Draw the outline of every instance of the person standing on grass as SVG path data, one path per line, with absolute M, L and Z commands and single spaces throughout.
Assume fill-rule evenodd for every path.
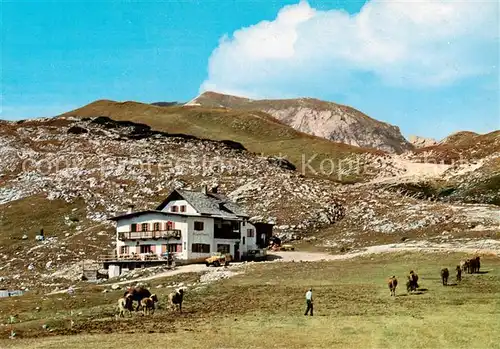
M 312 292 L 312 288 L 307 291 L 306 294 L 306 304 L 307 306 L 306 311 L 304 315 L 308 315 L 308 314 L 310 310 L 310 316 L 313 316 L 313 303 Z

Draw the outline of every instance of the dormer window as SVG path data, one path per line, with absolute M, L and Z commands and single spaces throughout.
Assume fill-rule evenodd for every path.
M 171 212 L 178 212 L 178 206 L 174 206 L 176 205 L 172 206 L 171 207 Z
M 180 208 L 180 212 L 186 212 L 186 205 L 181 205 Z

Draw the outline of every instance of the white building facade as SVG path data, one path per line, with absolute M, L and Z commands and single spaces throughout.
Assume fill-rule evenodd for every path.
M 112 218 L 116 223 L 116 254 L 118 258 L 162 258 L 169 254 L 174 255 L 177 260 L 192 260 L 203 259 L 215 252 L 229 253 L 237 260 L 245 256 L 248 250 L 257 249 L 257 232 L 255 226 L 248 221 L 249 217 L 238 205 L 228 200 L 215 192 L 209 192 L 204 188 L 200 191 L 174 190 L 161 205 L 154 210 L 131 212 Z

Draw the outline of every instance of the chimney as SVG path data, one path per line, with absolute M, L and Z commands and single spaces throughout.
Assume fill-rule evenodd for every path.
M 206 195 L 207 195 L 207 187 L 206 185 L 202 185 L 201 190 L 202 193 Z
M 218 185 L 216 185 L 211 188 L 211 193 L 216 194 L 218 193 Z
M 134 207 L 135 206 L 131 204 L 127 206 L 129 207 L 128 208 L 127 213 L 129 214 L 133 212 Z

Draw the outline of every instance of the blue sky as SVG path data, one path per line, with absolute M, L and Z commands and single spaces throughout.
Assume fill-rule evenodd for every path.
M 145 102 L 166 101 L 187 101 L 206 89 L 258 98 L 285 98 L 308 96 L 350 105 L 375 118 L 400 126 L 406 136 L 412 134 L 440 138 L 459 130 L 485 132 L 500 129 L 498 61 L 498 3 L 491 1 L 473 5 L 449 1 L 439 8 L 429 0 L 410 3 L 404 9 L 390 2 L 374 0 L 367 3 L 348 1 L 221 1 L 202 0 L 198 1 L 155 1 L 141 2 L 13 1 L 1 3 L 2 23 L 2 76 L 1 80 L 2 106 L 0 118 L 11 119 L 56 115 L 98 99 L 133 100 Z

